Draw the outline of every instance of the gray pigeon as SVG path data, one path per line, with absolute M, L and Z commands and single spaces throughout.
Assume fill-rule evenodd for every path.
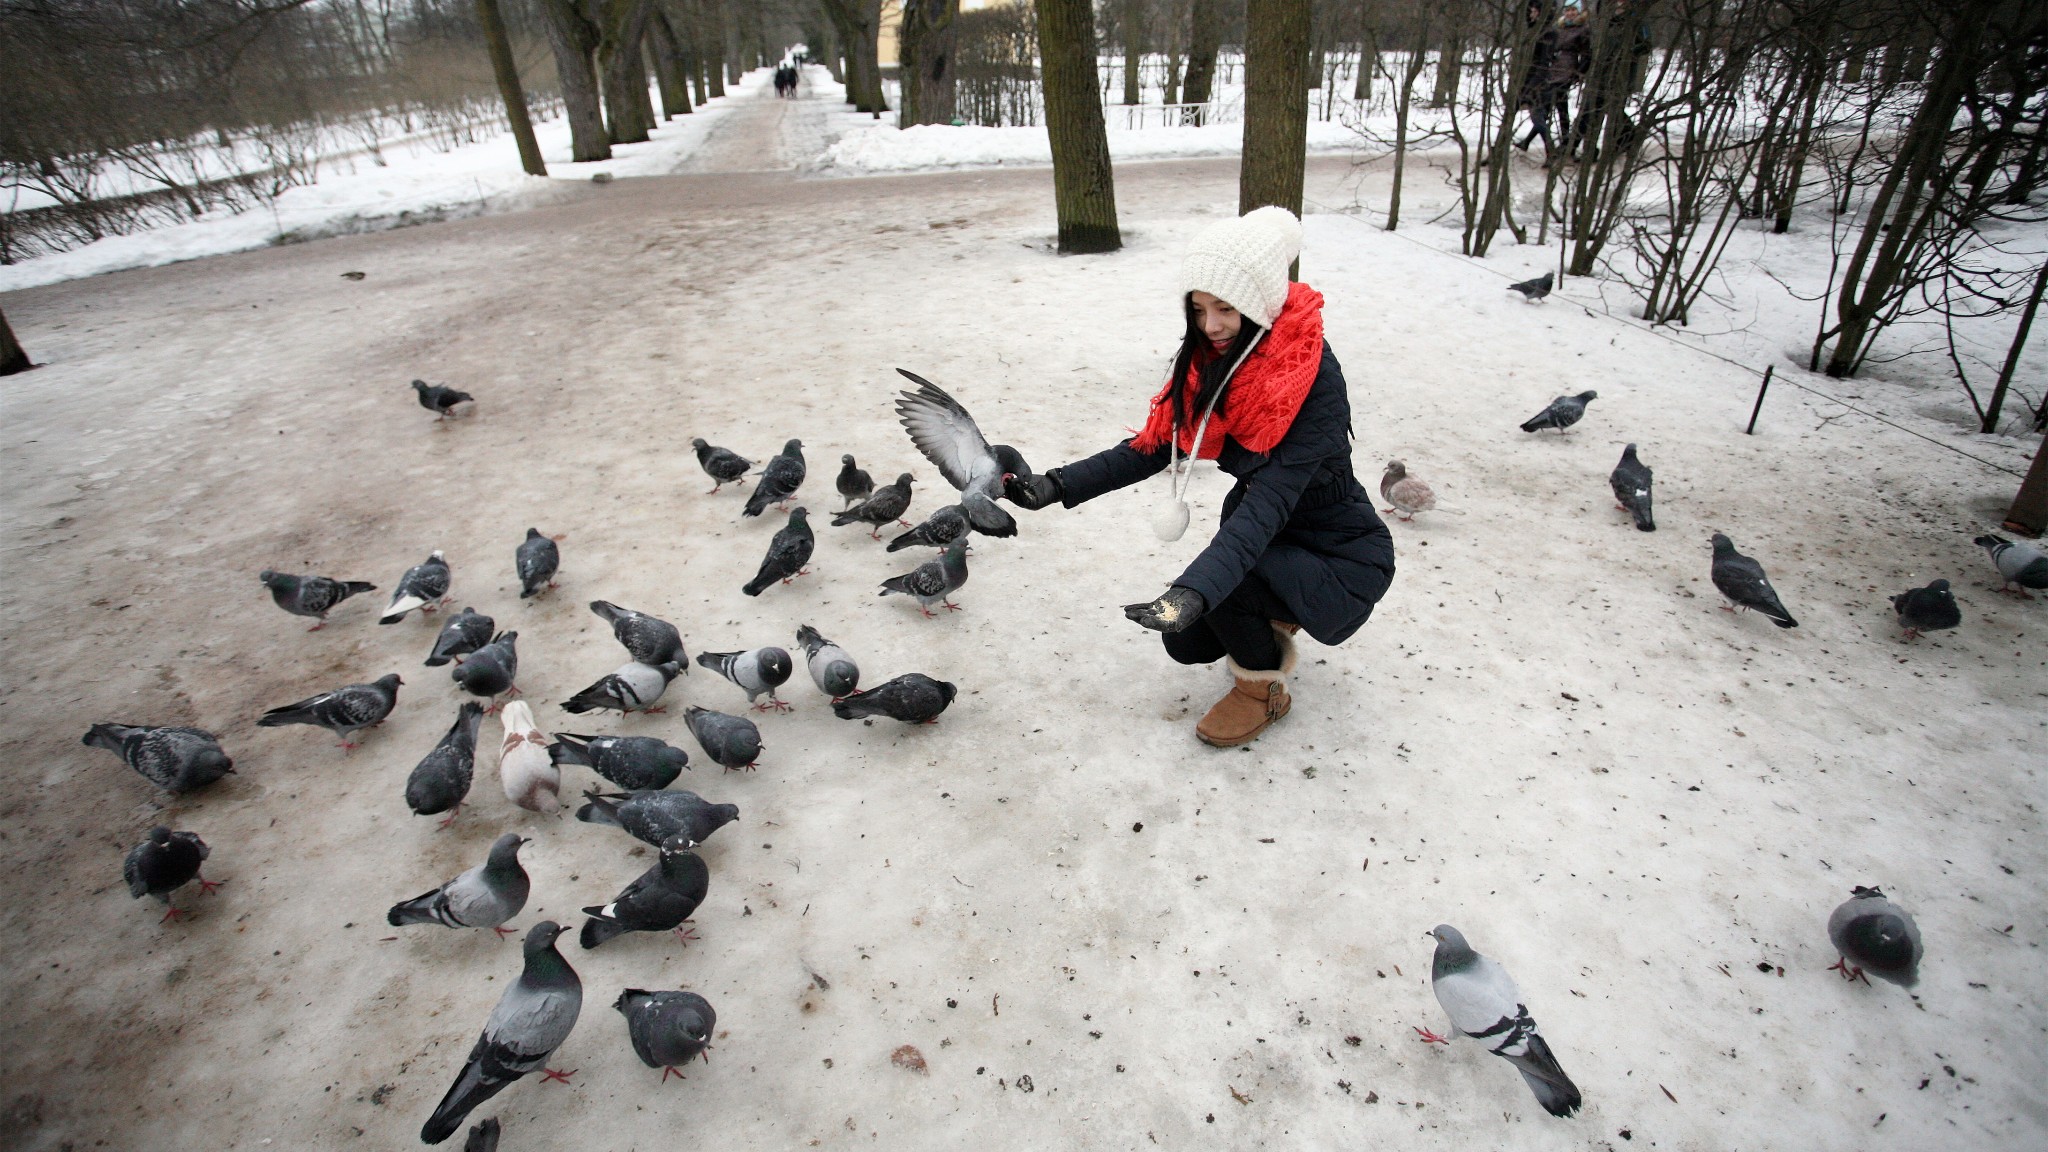
M 806 654 L 809 673 L 821 692 L 836 700 L 857 690 L 860 674 L 857 664 L 843 648 L 822 636 L 816 629 L 804 624 L 796 631 L 797 642 Z
M 351 596 L 376 590 L 375 584 L 357 581 L 339 581 L 323 576 L 307 576 L 264 570 L 259 575 L 260 581 L 269 589 L 277 606 L 294 615 L 316 618 L 317 622 L 307 631 L 316 631 L 324 627 L 327 613 Z
M 1015 536 L 1017 529 L 1014 517 L 996 505 L 1007 475 L 1015 473 L 1015 463 L 1006 464 L 1003 457 L 989 445 L 970 414 L 951 395 L 918 375 L 899 367 L 898 372 L 918 386 L 918 390 L 901 392 L 895 407 L 915 446 L 938 468 L 945 479 L 962 493 L 961 504 L 975 530 L 991 537 Z
M 487 645 L 477 650 L 467 661 L 452 668 L 451 675 L 454 681 L 472 695 L 493 700 L 493 706 L 487 711 L 496 712 L 495 698 L 500 695 L 518 693 L 515 683 L 518 664 L 516 648 L 517 631 L 507 631 L 499 634 Z
M 2012 541 L 1996 535 L 1986 535 L 1975 538 L 1973 542 L 1986 550 L 2004 580 L 2000 591 L 2025 599 L 2032 599 L 2026 589 L 2048 589 L 2048 555 L 2032 544 Z
M 1452 1031 L 1484 1042 L 1493 1053 L 1511 1062 L 1520 1072 L 1542 1106 L 1551 1116 L 1570 1117 L 1581 1107 L 1581 1094 L 1559 1065 L 1529 1013 L 1511 976 L 1496 962 L 1472 950 L 1460 933 L 1449 925 L 1439 925 L 1428 934 L 1438 940 L 1432 964 L 1432 987 L 1436 998 L 1449 1017 Z M 1418 1028 L 1424 1041 L 1448 1044 L 1448 1039 Z
M 1912 639 L 1926 632 L 1953 629 L 1961 624 L 1961 614 L 1947 579 L 1937 579 L 1924 588 L 1915 588 L 1890 598 L 1906 638 Z
M 555 588 L 554 577 L 558 571 L 560 559 L 559 549 L 555 540 L 540 533 L 538 529 L 530 527 L 525 538 L 515 551 L 516 572 L 522 586 L 521 599 L 531 598 L 543 591 Z
M 914 528 L 893 538 L 885 550 L 893 552 L 912 547 L 943 547 L 952 541 L 966 536 L 971 528 L 964 509 L 958 504 L 941 507 Z
M 949 610 L 960 610 L 950 599 L 950 595 L 968 581 L 968 570 L 965 558 L 966 543 L 963 538 L 950 542 L 938 558 L 925 562 L 911 572 L 883 581 L 881 595 L 896 593 L 916 597 L 924 617 L 932 617 L 931 605 L 940 604 Z
M 466 607 L 446 622 L 438 635 L 432 651 L 424 663 L 428 666 L 442 666 L 459 657 L 475 652 L 490 642 L 495 632 L 495 622 L 492 617 L 476 612 L 472 607 Z
M 1912 917 L 1893 903 L 1876 887 L 1855 886 L 1851 898 L 1837 907 L 1829 918 L 1828 933 L 1840 959 L 1828 970 L 1839 971 L 1845 980 L 1863 979 L 1868 985 L 1867 971 L 1907 989 L 1917 984 L 1917 968 L 1923 954 L 1921 936 Z
M 186 913 L 171 904 L 170 893 L 196 879 L 205 895 L 225 882 L 205 881 L 200 874 L 201 866 L 210 854 L 208 846 L 194 833 L 175 831 L 160 825 L 151 829 L 147 839 L 130 850 L 124 861 L 123 875 L 133 898 L 153 896 L 168 907 L 162 920 L 173 920 Z
M 674 625 L 655 617 L 600 600 L 589 603 L 590 610 L 612 625 L 615 638 L 624 646 L 635 662 L 651 665 L 659 665 L 673 661 L 687 666 L 687 658 L 678 630 Z
M 1545 428 L 1554 428 L 1562 432 L 1582 420 L 1587 403 L 1597 398 L 1597 392 L 1589 390 L 1573 396 L 1561 396 L 1554 398 L 1544 410 L 1520 425 L 1521 430 L 1532 433 Z
M 868 523 L 871 527 L 871 538 L 880 540 L 879 526 L 893 522 L 908 524 L 900 519 L 907 510 L 911 500 L 911 490 L 914 477 L 908 472 L 899 475 L 894 483 L 875 489 L 868 499 L 834 517 L 832 522 L 835 527 L 856 523 Z
M 808 523 L 806 507 L 799 506 L 790 511 L 787 523 L 774 534 L 755 577 L 742 587 L 745 595 L 756 596 L 779 580 L 785 584 L 807 572 L 806 566 L 815 548 L 814 533 Z
M 1540 277 L 1521 282 L 1513 283 L 1508 286 L 1509 290 L 1515 291 L 1522 294 L 1526 300 L 1532 302 L 1539 301 L 1551 293 L 1554 285 L 1554 273 L 1547 272 Z
M 394 590 L 392 599 L 377 623 L 384 625 L 395 624 L 414 609 L 433 612 L 447 595 L 453 575 L 440 550 L 435 550 L 424 562 L 407 570 Z
M 746 503 L 742 515 L 746 517 L 758 516 L 772 503 L 784 503 L 793 497 L 803 482 L 807 471 L 800 440 L 792 439 L 787 441 L 782 452 L 768 461 L 760 475 L 760 481 Z
M 213 734 L 196 728 L 135 726 L 117 723 L 100 723 L 92 726 L 82 740 L 83 745 L 102 748 L 120 755 L 126 764 L 146 779 L 169 792 L 181 795 L 210 785 L 233 770 L 232 761 Z
M 545 1068 L 547 1061 L 570 1034 L 580 1014 L 582 991 L 580 979 L 555 948 L 556 939 L 566 930 L 553 921 L 542 921 L 529 930 L 524 943 L 524 968 L 519 978 L 506 989 L 487 1021 L 459 1076 L 421 1131 L 422 1142 L 437 1145 L 458 1131 L 470 1112 L 525 1075 L 545 1069 L 545 1079 L 567 1082 L 571 1074 Z
M 752 769 L 763 747 L 758 729 L 750 719 L 692 706 L 685 713 L 686 722 L 707 756 L 727 770 Z
M 691 937 L 681 926 L 703 902 L 708 890 L 709 872 L 703 860 L 690 850 L 693 843 L 687 835 L 674 835 L 662 842 L 657 863 L 623 889 L 609 904 L 582 909 L 589 918 L 579 934 L 582 947 L 590 950 L 623 933 L 676 931 L 683 940 Z
M 683 834 L 695 843 L 702 843 L 717 830 L 738 817 L 737 805 L 708 803 L 695 793 L 685 790 L 641 790 L 624 793 L 606 794 L 592 790 L 583 793 L 587 803 L 576 811 L 576 818 L 581 821 L 619 827 L 642 842 L 658 847 L 674 835 Z
M 402 680 L 395 672 L 368 684 L 353 684 L 270 710 L 257 721 L 258 726 L 273 727 L 302 724 L 324 727 L 337 734 L 345 751 L 358 747 L 348 738 L 355 732 L 382 722 L 393 709 Z
M 1735 605 L 1743 609 L 1754 608 L 1781 628 L 1796 628 L 1798 624 L 1780 602 L 1761 565 L 1752 558 L 1737 552 L 1729 538 L 1716 532 L 1712 537 L 1713 555 L 1711 574 L 1713 584 Z M 1737 609 L 1723 605 L 1724 609 L 1732 612 Z
M 843 499 L 842 509 L 850 507 L 857 502 L 865 500 L 874 492 L 875 487 L 872 477 L 865 471 L 858 468 L 854 456 L 845 453 L 842 457 L 842 468 L 835 480 L 835 488 Z
M 716 1025 L 716 1014 L 703 996 L 687 991 L 650 991 L 629 988 L 623 991 L 613 1006 L 625 1016 L 633 1049 L 649 1068 L 664 1068 L 663 1083 L 672 1075 L 683 1078 L 678 1068 L 709 1049 Z
M 1626 446 L 1619 462 L 1610 475 L 1610 485 L 1619 507 L 1632 515 L 1639 531 L 1653 532 L 1656 528 L 1652 514 L 1652 491 L 1653 471 L 1638 460 L 1635 444 L 1631 443 Z
M 561 704 L 562 709 L 573 714 L 583 714 L 594 710 L 609 709 L 625 712 L 636 711 L 660 713 L 666 710 L 655 706 L 683 665 L 673 661 L 658 665 L 649 665 L 631 660 Z
M 424 408 L 436 412 L 439 419 L 446 419 L 452 415 L 453 408 L 460 403 L 473 402 L 474 396 L 442 385 L 429 385 L 423 380 L 415 379 L 410 384 L 417 392 L 420 405 Z
M 750 651 L 725 653 L 701 652 L 696 659 L 698 664 L 714 671 L 743 689 L 757 711 L 775 710 L 786 711 L 792 707 L 776 698 L 776 689 L 788 681 L 794 667 L 788 652 L 778 647 L 769 646 Z M 754 703 L 763 693 L 770 699 L 765 703 Z
M 518 858 L 519 849 L 530 840 L 509 832 L 496 839 L 485 863 L 466 871 L 436 889 L 391 907 L 386 917 L 391 926 L 418 924 L 438 924 L 452 928 L 491 928 L 500 938 L 517 933 L 502 926 L 522 910 L 530 894 L 530 881 Z
M 443 829 L 453 822 L 472 784 L 476 737 L 484 710 L 481 704 L 471 701 L 462 704 L 452 727 L 429 753 L 413 769 L 406 784 L 405 797 L 409 808 L 417 815 L 450 814 L 439 824 Z
M 910 673 L 895 678 L 867 691 L 854 693 L 835 701 L 832 706 L 835 714 L 844 720 L 880 715 L 906 723 L 933 723 L 955 698 L 958 688 L 950 682 L 940 681 L 919 673 Z
M 554 764 L 586 766 L 616 786 L 629 791 L 662 789 L 672 783 L 689 764 L 687 752 L 656 738 L 643 736 L 588 736 L 569 733 L 554 733 L 556 742 L 547 748 Z
M 700 437 L 691 441 L 700 466 L 715 482 L 715 487 L 708 494 L 716 494 L 726 482 L 744 484 L 745 477 L 752 466 L 752 462 L 725 448 L 712 445 Z

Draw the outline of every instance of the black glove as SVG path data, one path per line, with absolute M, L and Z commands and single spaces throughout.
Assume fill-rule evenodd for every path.
M 1147 628 L 1166 633 L 1180 632 L 1191 626 L 1207 612 L 1206 600 L 1199 592 L 1182 586 L 1174 586 L 1158 599 L 1150 603 L 1125 605 L 1124 610 L 1126 617 Z
M 1047 473 L 1032 475 L 1012 476 L 1005 482 L 1005 495 L 1014 504 L 1021 508 L 1034 511 L 1064 501 L 1065 493 L 1057 468 Z

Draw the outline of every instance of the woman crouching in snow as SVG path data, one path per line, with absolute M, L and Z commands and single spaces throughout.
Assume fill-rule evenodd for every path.
M 1301 629 L 1323 644 L 1338 645 L 1364 625 L 1395 573 L 1391 535 L 1352 472 L 1349 404 L 1341 368 L 1323 338 L 1322 295 L 1304 284 L 1288 282 L 1288 270 L 1301 248 L 1301 224 L 1285 209 L 1267 207 L 1202 231 L 1180 270 L 1187 328 L 1171 374 L 1138 436 L 1085 459 L 1008 483 L 1007 496 L 1018 506 L 1034 510 L 1056 502 L 1070 508 L 1195 458 L 1214 460 L 1238 481 L 1222 505 L 1222 524 L 1208 546 L 1156 601 L 1125 607 L 1129 619 L 1162 633 L 1167 654 L 1184 665 L 1225 660 L 1235 685 L 1196 725 L 1198 738 L 1219 748 L 1247 744 L 1292 707 L 1285 681 L 1296 663 L 1293 635 Z M 1158 528 L 1163 538 L 1176 539 L 1187 523 L 1186 504 L 1176 501 Z

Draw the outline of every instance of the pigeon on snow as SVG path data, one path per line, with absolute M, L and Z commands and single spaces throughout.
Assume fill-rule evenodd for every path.
M 1551 293 L 1554 285 L 1554 273 L 1547 272 L 1540 277 L 1521 282 L 1509 284 L 1508 289 L 1522 294 L 1526 300 L 1532 302 L 1539 301 Z
M 233 770 L 232 761 L 213 734 L 196 728 L 135 726 L 116 723 L 94 724 L 82 740 L 83 745 L 106 749 L 122 757 L 123 761 L 140 775 L 167 791 L 179 795 L 210 785 Z
M 599 600 L 590 602 L 590 610 L 612 625 L 615 638 L 624 646 L 634 661 L 644 664 L 659 665 L 673 661 L 687 666 L 687 657 L 678 631 L 673 624 L 649 615 Z
M 1437 508 L 1436 495 L 1426 482 L 1409 473 L 1404 462 L 1394 459 L 1388 463 L 1380 483 L 1380 493 L 1390 506 L 1382 511 L 1397 512 L 1404 521 L 1412 520 L 1416 513 Z
M 459 1076 L 421 1131 L 422 1142 L 437 1145 L 458 1131 L 470 1112 L 519 1079 L 536 1071 L 546 1070 L 545 1079 L 566 1082 L 571 1074 L 546 1069 L 547 1061 L 570 1034 L 580 1014 L 582 991 L 581 980 L 556 949 L 556 940 L 566 930 L 553 921 L 543 921 L 529 930 L 524 942 L 524 968 L 519 978 L 506 989 L 487 1021 Z
M 880 540 L 879 527 L 892 521 L 907 524 L 900 519 L 907 510 L 911 500 L 911 490 L 914 477 L 908 472 L 899 475 L 893 483 L 875 489 L 868 499 L 834 517 L 832 522 L 835 527 L 856 523 L 868 523 L 871 527 L 871 538 Z
M 1729 538 L 1716 532 L 1712 537 L 1713 555 L 1711 578 L 1716 587 L 1735 605 L 1741 608 L 1754 608 L 1781 628 L 1796 628 L 1798 624 L 1780 602 L 1761 565 L 1752 558 L 1737 552 Z M 1736 611 L 1725 605 L 1724 610 Z
M 490 928 L 501 937 L 517 933 L 502 926 L 522 910 L 530 893 L 530 881 L 518 858 L 519 849 L 530 840 L 509 832 L 496 839 L 485 863 L 466 871 L 437 888 L 392 907 L 386 916 L 391 926 L 434 923 L 453 928 Z
M 1885 897 L 1879 888 L 1859 886 L 1852 888 L 1852 896 L 1832 912 L 1828 925 L 1829 936 L 1840 957 L 1830 970 L 1839 971 L 1845 980 L 1861 978 L 1868 984 L 1868 972 L 1898 985 L 1909 988 L 1917 984 L 1917 968 L 1923 953 L 1920 934 L 1912 917 Z
M 308 631 L 320 630 L 325 624 L 327 613 L 353 595 L 375 591 L 376 585 L 358 581 L 339 581 L 323 576 L 307 576 L 264 570 L 259 575 L 259 579 L 270 591 L 278 607 L 294 615 L 315 618 L 317 622 Z
M 406 784 L 405 797 L 409 808 L 417 815 L 451 814 L 440 824 L 444 829 L 452 822 L 472 784 L 476 737 L 484 710 L 481 704 L 471 701 L 463 704 L 451 729 L 413 769 Z
M 1996 535 L 1977 536 L 1973 542 L 1986 550 L 2005 582 L 2000 591 L 2025 599 L 2032 599 L 2026 589 L 2048 589 L 2048 555 L 2032 544 L 2012 541 Z M 2014 590 L 2013 583 L 2021 586 Z
M 168 907 L 163 920 L 174 919 L 185 913 L 171 904 L 170 893 L 195 879 L 201 884 L 202 892 L 209 894 L 223 882 L 206 881 L 200 875 L 201 866 L 210 853 L 208 846 L 194 833 L 175 831 L 160 825 L 151 829 L 146 839 L 129 851 L 124 861 L 123 874 L 133 898 L 153 896 Z
M 933 616 L 931 605 L 942 604 L 947 610 L 960 610 L 950 599 L 950 595 L 967 582 L 968 572 L 965 556 L 966 543 L 962 538 L 950 542 L 938 558 L 925 562 L 909 573 L 882 582 L 880 595 L 895 593 L 913 596 L 918 600 L 921 612 L 927 617 Z
M 442 385 L 429 385 L 423 380 L 415 379 L 410 384 L 417 392 L 420 405 L 424 408 L 436 412 L 438 419 L 446 419 L 453 415 L 453 408 L 460 403 L 473 402 L 474 396 Z
M 948 392 L 901 367 L 897 371 L 919 388 L 900 393 L 895 407 L 916 448 L 937 466 L 946 480 L 962 492 L 961 504 L 975 530 L 992 537 L 1014 537 L 1018 528 L 1012 515 L 996 505 L 1007 475 L 1017 474 L 1022 462 L 1012 449 L 991 447 L 968 412 Z
M 521 582 L 521 599 L 530 598 L 555 587 L 554 577 L 559 567 L 560 558 L 559 549 L 555 540 L 530 527 L 526 537 L 516 550 L 515 557 L 516 572 Z
M 963 507 L 955 504 L 941 507 L 914 528 L 893 538 L 885 549 L 891 553 L 913 546 L 942 548 L 952 541 L 967 536 L 971 528 Z
M 856 662 L 843 648 L 822 636 L 815 628 L 804 624 L 797 630 L 796 641 L 806 654 L 809 673 L 821 692 L 835 699 L 857 690 L 860 674 Z
M 674 835 L 662 842 L 657 863 L 623 889 L 609 904 L 582 909 L 589 918 L 581 929 L 580 944 L 590 950 L 623 933 L 677 931 L 680 938 L 690 938 L 682 926 L 700 905 L 708 892 L 709 872 L 703 860 L 690 850 L 693 843 L 687 835 Z
M 783 503 L 792 498 L 805 479 L 807 469 L 800 440 L 792 439 L 787 441 L 781 453 L 767 462 L 760 476 L 760 481 L 746 503 L 741 515 L 748 517 L 758 516 L 772 503 Z
M 491 642 L 471 655 L 467 661 L 456 665 L 451 670 L 452 679 L 472 695 L 492 700 L 502 694 L 518 694 L 515 682 L 517 672 L 516 631 L 506 631 L 493 638 Z
M 865 471 L 857 467 L 854 456 L 845 453 L 842 457 L 842 467 L 835 479 L 835 488 L 843 500 L 842 509 L 847 508 L 858 502 L 866 500 L 874 491 L 875 487 L 872 477 Z
M 590 736 L 558 732 L 549 750 L 553 763 L 586 766 L 616 786 L 629 791 L 663 789 L 690 765 L 687 752 L 656 738 L 643 736 Z
M 666 711 L 655 706 L 683 666 L 673 660 L 658 666 L 629 661 L 561 704 L 562 709 L 575 715 L 602 709 L 651 712 Z
M 1635 443 L 1626 444 L 1620 460 L 1610 476 L 1610 485 L 1618 505 L 1631 514 L 1638 529 L 1647 533 L 1656 530 L 1652 512 L 1652 493 L 1653 471 L 1638 460 Z
M 1890 598 L 1907 640 L 1926 632 L 1956 628 L 1961 622 L 1960 610 L 1946 579 L 1937 579 L 1925 587 L 1913 589 Z
M 709 836 L 740 815 L 736 804 L 711 804 L 688 790 L 646 790 L 609 794 L 589 790 L 583 793 L 587 803 L 576 811 L 577 820 L 619 827 L 640 841 L 658 847 L 672 837 L 681 834 L 694 843 L 703 843 Z
M 1545 428 L 1554 428 L 1562 432 L 1583 419 L 1587 403 L 1597 398 L 1597 392 L 1590 390 L 1572 396 L 1557 396 L 1543 411 L 1520 425 L 1521 430 L 1532 433 Z
M 691 441 L 701 468 L 715 481 L 715 486 L 708 494 L 716 494 L 726 482 L 742 484 L 748 472 L 752 467 L 752 462 L 725 448 L 711 445 L 700 437 Z
M 683 1078 L 678 1068 L 708 1050 L 716 1025 L 716 1014 L 704 997 L 689 991 L 651 991 L 629 988 L 622 992 L 613 1006 L 626 1017 L 629 1037 L 636 1053 L 649 1068 L 663 1068 L 663 1083 L 672 1075 Z
M 385 625 L 395 624 L 414 608 L 431 613 L 448 594 L 451 582 L 451 573 L 441 551 L 435 550 L 424 562 L 407 570 L 395 588 L 392 599 L 377 623 Z
M 495 632 L 495 622 L 492 617 L 476 612 L 472 607 L 464 607 L 461 612 L 448 619 L 437 636 L 432 652 L 423 663 L 428 666 L 442 666 L 457 658 L 477 651 L 490 642 Z
M 950 682 L 940 681 L 920 673 L 909 673 L 895 678 L 866 691 L 854 693 L 835 701 L 832 705 L 835 715 L 845 720 L 880 715 L 906 723 L 932 723 L 953 702 L 958 688 Z
M 756 576 L 742 587 L 747 596 L 756 596 L 779 580 L 785 584 L 807 572 L 806 566 L 815 549 L 815 536 L 808 522 L 806 507 L 799 506 L 791 510 L 787 523 L 773 535 Z
M 259 727 L 275 727 L 302 724 L 326 727 L 339 737 L 345 750 L 358 746 L 348 738 L 355 732 L 382 722 L 395 706 L 398 688 L 404 681 L 394 672 L 368 684 L 353 684 L 270 710 L 257 721 Z
M 685 713 L 686 722 L 707 756 L 727 770 L 753 769 L 763 746 L 758 729 L 750 719 L 692 706 Z
M 544 814 L 551 814 L 559 809 L 560 771 L 547 751 L 547 737 L 538 729 L 529 706 L 520 700 L 505 705 L 500 718 L 503 732 L 499 766 L 502 786 L 506 797 L 519 807 Z
M 1552 1116 L 1569 1117 L 1581 1107 L 1581 1094 L 1559 1065 L 1529 1013 L 1511 976 L 1496 962 L 1472 950 L 1460 933 L 1449 925 L 1438 925 L 1430 934 L 1438 940 L 1432 964 L 1432 989 L 1450 1020 L 1452 1031 L 1484 1042 L 1490 1050 L 1516 1066 L 1542 1106 Z M 1425 1042 L 1449 1043 L 1448 1039 L 1418 1028 Z
M 789 710 L 791 706 L 776 697 L 776 689 L 789 680 L 793 667 L 788 651 L 771 646 L 750 651 L 722 653 L 701 651 L 696 658 L 698 664 L 714 671 L 743 689 L 756 710 Z M 766 704 L 754 702 L 764 693 L 769 698 Z

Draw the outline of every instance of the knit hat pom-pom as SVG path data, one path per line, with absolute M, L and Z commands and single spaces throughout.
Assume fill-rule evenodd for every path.
M 1216 296 L 1262 327 L 1270 327 L 1288 300 L 1288 271 L 1301 252 L 1303 233 L 1301 222 L 1285 208 L 1267 205 L 1241 217 L 1212 224 L 1197 235 L 1184 258 L 1179 279 L 1181 292 L 1203 291 Z

